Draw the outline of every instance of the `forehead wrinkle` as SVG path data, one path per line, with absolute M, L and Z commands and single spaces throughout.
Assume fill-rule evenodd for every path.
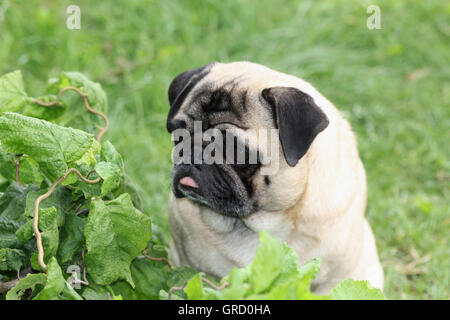
M 258 103 L 258 99 L 252 95 L 252 90 L 254 81 L 248 81 L 253 77 L 249 74 L 241 73 L 233 77 L 228 77 L 224 80 L 218 78 L 218 72 L 214 73 L 212 72 L 204 78 L 194 90 L 190 93 L 182 107 L 184 113 L 191 116 L 192 120 L 202 114 L 200 118 L 206 120 L 205 116 L 214 121 L 235 123 L 241 126 L 245 123 L 250 124 L 256 121 L 255 116 L 249 111 L 249 107 L 254 105 L 255 102 Z M 211 112 L 204 112 L 203 107 L 211 102 L 214 93 L 220 91 L 228 97 L 220 97 L 217 103 L 227 103 L 228 109 L 223 111 Z
M 232 94 L 238 86 L 242 83 L 245 78 L 249 78 L 244 74 L 240 74 L 224 82 L 219 80 L 214 77 L 217 75 L 212 72 L 204 78 L 191 93 L 185 102 L 188 104 L 201 100 L 200 102 L 207 102 L 206 99 L 210 99 L 212 94 L 216 91 L 222 89 L 226 89 L 229 93 L 233 99 L 236 95 Z

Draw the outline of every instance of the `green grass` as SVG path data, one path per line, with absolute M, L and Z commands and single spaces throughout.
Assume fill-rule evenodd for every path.
M 0 15 L 0 73 L 21 69 L 29 92 L 38 94 L 44 91 L 44 80 L 63 71 L 80 71 L 101 82 L 107 92 L 110 106 L 111 129 L 107 136 L 125 157 L 127 173 L 133 178 L 143 195 L 145 208 L 167 239 L 167 200 L 170 188 L 170 137 L 165 130 L 165 120 L 168 109 L 167 88 L 172 78 L 179 72 L 214 61 L 248 60 L 305 78 L 312 83 L 347 116 L 358 138 L 359 148 L 368 176 L 369 193 L 367 215 L 373 228 L 386 276 L 386 296 L 395 299 L 449 299 L 450 248 L 449 243 L 450 155 L 449 150 L 450 132 L 450 5 L 444 1 L 276 1 L 265 0 L 253 1 L 85 1 L 0 1 L 6 11 Z M 75 2 L 81 7 L 82 21 L 81 30 L 69 30 L 65 27 L 66 7 Z M 366 29 L 366 6 L 376 4 L 381 7 L 382 30 Z

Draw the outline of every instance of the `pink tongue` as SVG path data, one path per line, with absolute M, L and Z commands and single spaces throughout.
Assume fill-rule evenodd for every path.
M 189 177 L 190 176 L 186 176 L 181 179 L 180 179 L 179 183 L 183 185 L 188 186 L 193 188 L 197 188 L 199 187 L 193 178 Z

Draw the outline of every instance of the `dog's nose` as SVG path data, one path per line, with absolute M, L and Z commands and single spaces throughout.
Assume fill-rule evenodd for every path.
M 174 118 L 167 121 L 167 129 L 169 133 L 172 133 L 174 130 L 179 129 L 185 129 L 186 127 L 186 122 L 183 120 Z

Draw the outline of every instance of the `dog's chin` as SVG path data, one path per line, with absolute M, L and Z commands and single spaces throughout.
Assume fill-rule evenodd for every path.
M 214 199 L 207 199 L 196 193 L 191 190 L 182 190 L 185 188 L 180 188 L 181 190 L 182 196 L 175 196 L 181 198 L 186 198 L 190 200 L 198 205 L 210 208 L 213 211 L 219 214 L 232 217 L 243 217 L 247 216 L 251 214 L 251 210 L 247 207 L 225 204 L 220 203 Z
M 180 187 L 179 185 L 178 190 L 180 192 L 175 193 L 176 198 L 183 198 L 185 197 L 194 202 L 200 205 L 203 205 L 212 208 L 209 201 L 196 192 L 190 188 Z
M 245 188 L 240 181 L 236 181 L 234 176 L 222 168 L 213 168 L 213 166 L 200 166 L 182 165 L 174 167 L 172 181 L 172 189 L 176 198 L 187 198 L 198 205 L 208 207 L 216 213 L 233 217 L 245 217 L 254 212 L 254 203 L 250 200 Z M 184 180 L 190 182 L 185 184 Z

